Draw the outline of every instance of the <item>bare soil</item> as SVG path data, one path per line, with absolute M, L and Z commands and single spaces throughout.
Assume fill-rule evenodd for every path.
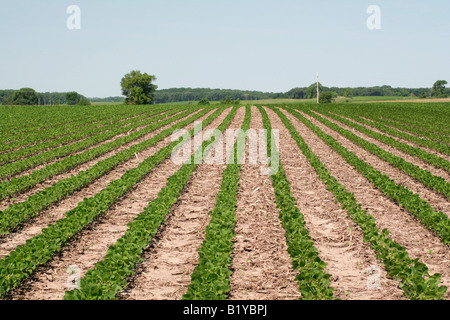
M 389 134 L 378 129 L 374 127 L 370 126 L 366 124 L 360 123 L 352 119 L 346 117 L 339 114 L 335 114 L 342 117 L 348 120 L 363 126 L 375 132 L 385 135 L 385 136 L 390 137 L 398 141 L 406 144 L 413 147 L 419 148 L 429 153 L 430 153 L 447 160 L 448 161 L 450 161 L 450 155 L 445 154 L 438 151 L 437 150 L 425 147 L 418 144 L 402 138 Z
M 331 129 L 312 117 L 300 111 L 300 113 L 327 134 L 331 136 L 339 142 L 343 146 L 377 170 L 385 174 L 397 183 L 409 188 L 412 192 L 417 193 L 420 197 L 428 202 L 435 209 L 447 214 L 450 214 L 450 203 L 447 198 L 447 197 L 427 187 L 421 182 L 413 178 L 399 169 L 376 156 L 335 131 Z M 396 149 L 391 147 L 385 147 L 385 150 L 393 154 L 396 153 L 400 158 L 402 155 L 398 153 L 397 154 Z M 418 161 L 413 157 L 408 157 L 412 164 L 417 165 Z M 361 135 L 358 135 L 370 142 L 374 142 L 373 140 Z M 343 128 L 348 129 L 348 127 L 342 125 Z
M 12 177 L 19 178 L 26 175 L 30 175 L 32 173 L 49 165 L 54 163 L 59 162 L 70 156 L 77 155 L 82 153 L 86 151 L 114 141 L 120 138 L 128 135 L 132 133 L 140 130 L 151 125 L 152 124 L 141 126 L 127 132 L 119 134 L 111 138 L 101 142 L 93 144 L 86 148 L 58 158 L 44 163 L 39 165 L 34 166 L 19 173 L 11 176 L 1 180 L 4 181 L 9 181 Z M 84 138 L 73 142 L 72 144 L 79 142 L 88 138 L 89 137 L 84 137 Z M 157 121 L 158 122 L 162 121 L 168 117 Z M 154 115 L 147 118 L 148 119 L 155 116 Z M 35 154 L 28 156 L 29 157 L 34 156 Z M 47 149 L 42 152 L 48 151 Z M 171 125 L 167 126 L 168 127 Z M 62 146 L 57 146 L 60 147 Z
M 280 132 L 280 158 L 298 208 L 304 215 L 307 228 L 321 259 L 327 264 L 326 271 L 332 275 L 331 285 L 335 290 L 335 297 L 344 300 L 406 300 L 396 280 L 388 278 L 382 262 L 377 259 L 369 244 L 364 242 L 362 231 L 353 221 L 320 179 L 278 116 L 266 107 L 272 126 Z M 261 164 L 251 165 L 246 162 L 241 168 L 236 213 L 237 218 L 233 251 L 230 300 L 294 300 L 301 297 L 292 267 L 292 260 L 287 251 L 285 232 L 280 223 L 270 176 L 261 176 Z M 214 208 L 226 164 L 203 164 L 198 166 L 157 234 L 146 249 L 127 288 L 118 294 L 117 298 L 127 300 L 179 300 L 186 292 L 191 280 L 191 275 L 198 263 L 198 251 L 204 239 L 206 228 L 210 220 L 209 212 Z M 99 261 L 103 259 L 109 247 L 125 234 L 128 224 L 142 212 L 166 184 L 168 178 L 181 167 L 169 158 L 162 162 L 94 222 L 73 238 L 51 261 L 40 267 L 17 289 L 12 291 L 8 299 L 19 300 L 61 300 L 69 286 L 68 266 L 78 266 L 81 277 Z M 428 266 L 431 274 L 441 273 L 443 284 L 450 288 L 450 250 L 435 233 L 427 229 L 407 211 L 374 187 L 368 180 L 301 122 L 286 111 L 282 110 L 309 146 L 336 179 L 355 195 L 356 200 L 375 220 L 380 229 L 388 229 L 393 240 L 405 247 L 412 259 L 417 258 Z M 18 230 L 0 239 L 0 260 L 27 240 L 41 233 L 43 228 L 65 217 L 65 213 L 74 208 L 85 198 L 92 197 L 113 181 L 171 142 L 170 136 L 131 159 L 121 164 L 83 189 L 79 190 L 25 222 Z M 447 199 L 307 115 L 303 115 L 337 140 L 350 151 L 377 169 L 418 194 L 435 208 L 449 215 L 450 203 Z M 0 202 L 0 210 L 19 202 L 61 180 L 77 174 L 114 154 L 152 137 L 174 124 L 170 124 L 130 143 L 41 183 L 11 199 Z M 335 120 L 327 118 L 389 152 L 450 181 L 449 173 L 359 132 Z M 256 107 L 252 107 L 251 129 L 263 128 L 261 115 Z M 229 128 L 239 128 L 244 118 L 245 108 L 241 107 Z M 228 109 L 203 130 L 217 128 L 232 108 Z M 369 286 L 374 277 L 373 270 L 379 271 L 380 287 Z M 417 147 L 416 144 L 394 137 L 398 141 Z M 421 147 L 426 151 L 441 156 L 439 152 Z M 20 174 L 29 174 L 46 164 Z M 185 129 L 192 129 L 195 124 L 189 124 Z M 450 160 L 450 156 L 444 154 L 443 159 Z M 376 132 L 383 132 L 365 125 Z M 200 120 L 210 115 L 212 110 Z M 450 291 L 445 298 L 450 299 Z M 247 147 L 247 159 L 250 151 Z
M 92 135 L 87 135 L 81 138 L 72 140 L 68 142 L 41 150 L 20 158 L 18 159 L 24 159 L 31 156 L 42 153 L 49 150 L 56 149 L 62 146 L 67 146 L 73 144 L 77 142 L 82 141 L 97 134 L 103 133 L 107 130 L 103 130 L 96 133 Z M 75 131 L 64 135 L 56 136 L 30 144 L 23 146 L 4 152 L 0 152 L 0 154 L 12 152 L 22 149 L 27 148 L 43 143 L 55 140 L 60 138 L 78 133 L 80 131 Z M 142 114 L 139 115 L 137 115 L 130 117 L 124 118 L 116 121 L 98 126 L 93 127 L 90 129 L 98 129 L 115 123 L 117 124 L 116 128 L 122 127 L 128 125 L 121 122 L 142 116 Z M 100 121 L 106 121 L 104 119 Z
M 286 111 L 283 111 L 293 123 L 296 128 L 301 134 L 311 149 L 320 159 L 326 166 L 330 172 L 341 184 L 345 185 L 347 190 L 353 193 L 358 203 L 362 204 L 362 208 L 375 218 L 377 226 L 382 230 L 386 228 L 390 233 L 389 237 L 401 245 L 404 246 L 412 259 L 417 258 L 428 266 L 431 274 L 438 273 L 442 274 L 442 281 L 445 286 L 450 287 L 450 251 L 448 247 L 440 241 L 439 237 L 433 232 L 427 229 L 415 218 L 408 212 L 399 206 L 392 200 L 385 197 L 383 193 L 374 187 L 368 180 L 327 145 L 302 123 Z M 448 299 L 449 293 L 446 294 Z
M 6 256 L 19 245 L 24 244 L 26 240 L 41 233 L 42 229 L 51 224 L 64 217 L 66 212 L 73 209 L 85 198 L 94 196 L 108 185 L 112 181 L 121 177 L 124 173 L 130 169 L 135 168 L 148 157 L 154 154 L 163 147 L 169 145 L 171 141 L 169 136 L 156 144 L 140 153 L 137 158 L 133 157 L 127 161 L 120 164 L 108 173 L 97 179 L 83 189 L 75 192 L 58 203 L 52 205 L 38 214 L 33 218 L 27 221 L 17 230 L 4 238 L 0 239 L 0 257 Z M 165 128 L 159 130 L 151 133 L 141 139 L 149 139 Z M 49 185 L 40 185 L 36 191 L 37 192 L 57 182 L 55 181 Z M 79 170 L 85 170 L 89 168 L 87 163 L 81 166 Z M 66 173 L 59 178 L 63 179 L 71 176 Z M 186 127 L 189 129 L 193 128 L 193 123 Z M 211 113 L 209 113 L 200 119 L 206 118 Z M 114 154 L 109 152 L 110 156 Z M 100 158 L 96 160 L 100 161 Z
M 382 149 L 411 163 L 421 168 L 421 169 L 430 171 L 433 175 L 444 178 L 448 182 L 450 182 L 450 174 L 446 169 L 438 168 L 427 162 L 417 157 L 411 155 L 396 148 L 391 146 L 371 137 L 352 128 L 340 122 L 326 116 L 322 114 L 318 114 L 324 118 L 332 122 L 362 138 L 367 141 L 372 143 L 376 145 Z
M 81 277 L 106 255 L 108 248 L 124 235 L 127 229 L 127 224 L 139 215 L 157 195 L 160 190 L 166 185 L 168 178 L 182 166 L 174 163 L 170 157 L 155 168 L 126 195 L 120 199 L 104 214 L 94 223 L 81 232 L 70 243 L 65 246 L 58 256 L 34 273 L 24 284 L 21 288 L 17 289 L 13 295 L 13 299 L 48 300 L 58 300 L 63 299 L 65 292 L 68 288 L 67 283 L 69 276 L 67 269 L 70 265 L 79 267 Z M 226 111 L 210 124 L 212 128 L 216 127 L 226 115 Z M 135 166 L 162 147 L 155 147 L 155 151 L 148 155 L 142 154 L 141 160 Z M 212 111 L 198 120 L 200 121 L 206 119 Z M 186 129 L 191 130 L 194 124 L 190 124 Z M 170 136 L 164 141 L 169 145 Z M 132 168 L 128 166 L 127 170 Z
M 260 171 L 261 165 L 248 163 L 249 148 L 247 142 L 246 161 L 241 167 L 239 187 L 237 199 L 235 237 L 232 260 L 232 267 L 233 273 L 230 279 L 231 285 L 230 300 L 295 300 L 301 296 L 295 279 L 296 275 L 292 268 L 292 261 L 287 251 L 285 232 L 278 217 L 279 212 L 276 207 L 275 198 L 270 176 L 263 176 Z M 251 128 L 258 130 L 263 128 L 262 118 L 259 111 L 256 107 L 252 107 Z
M 296 143 L 277 115 L 271 109 L 267 109 L 273 128 L 280 130 L 280 158 L 288 179 L 290 181 L 292 194 L 297 201 L 298 207 L 305 217 L 306 226 L 322 260 L 327 264 L 326 271 L 333 276 L 331 285 L 335 290 L 335 297 L 345 300 L 382 300 L 403 299 L 402 292 L 398 287 L 397 282 L 387 278 L 383 265 L 379 262 L 369 244 L 363 241 L 363 235 L 360 229 L 335 200 L 334 196 L 320 179 L 314 169 L 298 147 Z M 370 278 L 368 271 L 372 266 L 380 270 L 380 288 L 375 288 L 367 285 Z M 299 126 L 297 122 L 292 123 L 304 138 L 312 133 L 308 128 Z
M 210 220 L 209 212 L 214 209 L 217 195 L 220 189 L 223 172 L 227 164 L 211 164 L 201 163 L 191 177 L 185 189 L 177 204 L 167 218 L 159 233 L 152 243 L 147 247 L 143 256 L 144 262 L 137 267 L 137 273 L 130 282 L 129 287 L 118 295 L 120 299 L 135 300 L 180 300 L 186 292 L 191 281 L 191 275 L 198 263 L 198 251 L 205 237 L 205 230 Z M 240 108 L 236 116 L 230 124 L 229 128 L 240 128 L 244 115 L 244 108 Z M 223 138 L 216 143 L 223 144 Z

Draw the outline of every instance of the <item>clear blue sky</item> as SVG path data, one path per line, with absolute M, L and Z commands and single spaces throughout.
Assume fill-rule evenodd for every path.
M 348 87 L 386 85 L 397 87 L 431 87 L 436 80 L 450 80 L 450 0 L 392 0 L 388 1 L 340 0 L 190 0 L 81 0 L 0 0 L 0 89 L 17 89 L 23 87 L 31 87 L 38 91 L 76 91 L 88 97 L 121 96 L 120 80 L 124 74 L 135 69 L 158 76 L 156 83 L 160 89 L 175 87 L 244 89 L 277 92 L 284 92 L 294 87 L 307 86 L 314 82 L 316 73 L 320 73 L 320 82 L 327 86 Z M 69 30 L 66 26 L 67 15 L 66 10 L 69 5 L 78 5 L 81 10 L 81 30 Z M 369 5 L 378 5 L 381 9 L 381 30 L 369 30 L 365 23 L 370 16 L 366 11 Z

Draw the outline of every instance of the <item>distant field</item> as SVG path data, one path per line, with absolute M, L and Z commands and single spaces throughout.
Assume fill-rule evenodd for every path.
M 402 97 L 405 99 L 389 99 L 392 98 L 401 98 L 399 97 L 382 97 L 386 99 L 372 100 L 368 100 L 364 101 L 364 100 L 357 101 L 362 103 L 367 102 L 398 102 L 419 103 L 433 103 L 450 102 L 450 98 L 438 98 L 426 99 L 412 98 L 408 98 Z M 356 99 L 355 102 L 357 102 Z
M 413 97 L 412 97 L 392 96 L 364 96 L 360 97 L 353 97 L 351 100 L 355 102 L 374 101 L 378 102 L 379 101 L 410 101 L 418 99 L 419 98 Z
M 118 105 L 123 104 L 123 102 L 91 102 L 92 105 Z

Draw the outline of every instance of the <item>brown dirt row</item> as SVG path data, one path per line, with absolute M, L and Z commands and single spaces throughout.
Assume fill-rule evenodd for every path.
M 67 171 L 49 178 L 45 181 L 37 184 L 28 190 L 21 193 L 11 198 L 4 199 L 0 203 L 0 210 L 5 210 L 8 206 L 25 201 L 28 197 L 56 183 L 61 180 L 78 174 L 82 171 L 86 170 L 93 166 L 99 162 L 108 158 L 120 152 L 144 141 L 158 134 L 164 130 L 171 127 L 173 123 L 162 127 L 120 147 L 82 164 L 74 167 Z M 95 146 L 90 147 L 87 149 L 71 154 L 74 155 L 87 151 L 87 150 L 113 141 L 127 134 L 121 134 L 99 144 Z M 55 162 L 62 161 L 65 157 L 27 171 L 26 174 L 30 174 L 34 171 L 44 167 Z M 194 114 L 194 113 L 180 120 L 181 121 L 185 119 Z M 145 127 L 137 128 L 138 131 Z
M 25 148 L 32 147 L 41 143 L 43 143 L 55 140 L 59 138 L 60 138 L 80 132 L 80 130 L 72 132 L 65 134 L 56 136 L 30 144 L 22 146 L 6 151 L 0 151 L 0 154 L 4 154 L 20 150 Z M 111 124 L 115 123 L 119 126 L 124 126 L 119 123 L 121 122 L 142 116 L 144 114 L 140 114 L 130 117 L 124 118 L 113 122 L 112 120 L 110 124 L 99 125 L 101 126 L 92 127 L 92 129 L 104 127 Z M 40 153 L 53 149 L 57 148 L 63 145 L 69 145 L 75 143 L 79 141 L 84 140 L 92 135 L 88 136 L 86 136 L 80 139 L 68 142 L 58 146 L 45 149 L 32 154 L 31 155 L 39 154 Z M 102 121 L 105 121 L 106 119 L 98 121 L 96 121 L 92 122 L 94 123 Z M 21 159 L 27 158 L 25 157 L 27 156 L 20 158 Z
M 230 294 L 230 300 L 295 300 L 301 297 L 295 278 L 296 274 L 292 268 L 292 261 L 287 251 L 285 232 L 278 217 L 280 211 L 276 208 L 275 197 L 270 176 L 263 176 L 260 171 L 261 165 L 248 163 L 249 148 L 247 142 L 246 155 L 246 163 L 241 165 L 239 188 L 237 198 L 235 237 L 234 243 L 231 268 L 233 272 L 230 278 L 231 289 Z M 258 130 L 263 128 L 262 118 L 259 111 L 256 107 L 252 107 L 251 128 Z
M 416 193 L 423 199 L 429 203 L 435 209 L 447 214 L 450 214 L 450 201 L 443 195 L 427 187 L 419 181 L 413 178 L 399 169 L 366 150 L 323 124 L 317 120 L 302 112 L 300 113 L 327 134 L 331 136 L 339 142 L 343 146 L 377 170 L 386 175 L 397 183 L 409 188 L 412 192 Z M 391 151 L 388 147 L 386 151 L 391 152 Z M 344 125 L 343 128 L 347 129 Z M 361 137 L 365 139 L 367 137 Z
M 421 168 L 421 169 L 430 171 L 433 175 L 441 177 L 450 183 L 450 172 L 442 168 L 438 168 L 427 162 L 417 157 L 411 155 L 396 148 L 384 143 L 342 123 L 333 119 L 322 114 L 318 113 L 322 117 L 336 124 L 362 138 L 367 141 L 372 143 L 376 145 L 382 149 L 396 156 L 400 157 L 409 162 Z
M 431 274 L 437 273 L 441 273 L 443 284 L 450 288 L 450 251 L 448 246 L 444 245 L 434 233 L 426 228 L 408 212 L 400 207 L 372 185 L 369 181 L 352 166 L 349 164 L 302 123 L 286 111 L 282 110 L 292 122 L 298 131 L 303 137 L 311 149 L 320 159 L 325 165 L 329 171 L 339 182 L 345 186 L 348 191 L 353 193 L 357 202 L 362 204 L 362 208 L 375 218 L 377 226 L 381 229 L 388 229 L 390 233 L 390 238 L 405 247 L 411 258 L 415 259 L 417 258 L 428 266 Z M 447 293 L 447 300 L 449 297 L 449 293 Z
M 64 217 L 65 212 L 73 209 L 85 198 L 93 196 L 102 190 L 112 181 L 119 178 L 128 170 L 137 167 L 140 163 L 163 147 L 169 145 L 172 137 L 168 136 L 157 144 L 145 150 L 138 155 L 138 158 L 133 157 L 127 161 L 120 164 L 108 173 L 93 182 L 84 188 L 75 192 L 58 203 L 52 205 L 48 208 L 44 210 L 33 218 L 25 222 L 23 226 L 18 230 L 8 235 L 0 241 L 0 258 L 7 255 L 19 245 L 24 244 L 26 240 L 40 233 L 42 229 L 51 224 Z M 194 124 L 190 124 L 186 128 L 193 128 Z M 211 112 L 199 119 L 205 119 Z M 158 134 L 154 133 L 151 136 Z
M 291 191 L 299 209 L 304 215 L 307 228 L 321 259 L 327 264 L 326 271 L 332 275 L 331 285 L 335 290 L 335 297 L 345 300 L 380 300 L 403 299 L 403 292 L 397 287 L 399 283 L 387 278 L 382 264 L 377 259 L 369 244 L 363 241 L 363 235 L 360 229 L 347 214 L 336 201 L 334 196 L 320 179 L 314 169 L 298 147 L 296 143 L 277 115 L 271 110 L 266 108 L 271 121 L 272 128 L 280 130 L 280 160 L 291 186 Z M 367 285 L 371 276 L 367 270 L 373 266 L 380 269 L 380 287 L 375 289 Z M 297 127 L 302 136 L 310 129 Z
M 28 279 L 21 288 L 15 291 L 12 296 L 13 299 L 48 300 L 62 300 L 67 288 L 67 281 L 69 277 L 67 267 L 75 265 L 79 268 L 81 277 L 99 261 L 103 259 L 109 247 L 125 234 L 128 223 L 132 221 L 147 207 L 149 202 L 156 198 L 158 193 L 167 184 L 167 179 L 181 167 L 173 162 L 170 156 L 153 170 L 126 195 L 120 199 L 104 214 L 91 225 L 76 236 L 70 243 L 65 246 L 58 256 L 41 268 Z M 218 126 L 228 112 L 224 112 L 210 124 L 207 128 Z M 146 158 L 163 146 L 160 145 L 158 149 L 153 150 L 151 154 L 142 155 L 142 158 Z M 165 141 L 168 146 L 170 142 L 170 136 Z M 212 111 L 199 120 L 204 120 Z M 193 123 L 185 128 L 192 129 Z
M 129 287 L 119 294 L 119 299 L 134 300 L 180 300 L 186 292 L 191 280 L 191 275 L 198 263 L 198 251 L 205 237 L 205 230 L 210 220 L 209 212 L 214 209 L 216 198 L 219 191 L 226 164 L 203 164 L 199 165 L 189 181 L 177 203 L 172 210 L 158 234 L 146 249 L 143 255 L 144 262 L 138 265 L 136 274 L 130 282 Z M 244 117 L 245 109 L 241 107 L 229 127 L 236 129 L 240 127 Z M 223 138 L 217 144 L 224 143 Z M 223 158 L 224 163 L 227 159 Z
M 132 130 L 128 132 L 117 135 L 109 139 L 92 145 L 86 148 L 72 153 L 66 156 L 61 157 L 33 167 L 25 170 L 17 174 L 11 176 L 7 178 L 1 180 L 1 182 L 8 181 L 13 177 L 18 178 L 27 175 L 31 174 L 33 172 L 43 168 L 51 164 L 61 161 L 70 156 L 77 155 L 86 151 L 100 146 L 113 141 L 122 137 L 126 136 L 131 133 L 138 131 L 148 126 L 149 125 L 144 125 L 146 126 L 141 126 Z M 86 138 L 73 142 L 75 143 L 85 139 Z M 161 121 L 165 119 L 159 120 Z M 56 147 L 58 148 L 62 146 Z M 147 117 L 150 118 L 152 117 Z M 44 150 L 47 151 L 49 150 Z

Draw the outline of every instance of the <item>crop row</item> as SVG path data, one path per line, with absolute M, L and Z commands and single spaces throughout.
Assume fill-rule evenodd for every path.
M 84 113 L 79 111 L 77 112 L 72 111 L 63 113 L 66 116 L 58 123 L 49 119 L 42 119 L 31 126 L 24 125 L 24 121 L 33 122 L 34 118 L 41 119 L 37 116 L 42 110 L 27 109 L 31 113 L 23 118 L 15 114 L 21 124 L 21 129 L 12 130 L 9 125 L 1 129 L 5 132 L 0 139 L 1 143 L 0 152 L 28 144 L 32 144 L 36 142 L 48 140 L 54 137 L 63 136 L 82 130 L 87 126 L 94 127 L 109 123 L 118 119 L 129 118 L 144 114 L 149 110 L 135 109 L 117 110 L 117 112 L 112 112 L 108 109 L 97 111 L 96 109 L 88 110 Z M 114 114 L 113 118 L 110 114 Z
M 170 155 L 173 148 L 182 141 L 182 137 L 167 146 L 160 149 L 158 152 L 142 161 L 138 167 L 128 170 L 122 177 L 111 182 L 107 187 L 91 198 L 86 198 L 75 208 L 67 212 L 64 218 L 42 230 L 42 233 L 26 241 L 25 245 L 20 245 L 6 257 L 0 261 L 0 298 L 11 290 L 16 287 L 24 280 L 39 266 L 44 264 L 52 258 L 54 254 L 58 253 L 65 244 L 69 242 L 71 238 L 90 224 L 99 216 L 107 211 L 114 202 L 124 195 L 135 185 L 146 176 L 149 172 Z M 223 110 L 222 108 L 208 117 L 204 122 L 208 125 Z M 189 119 L 193 122 L 198 117 L 194 116 Z M 173 127 L 180 127 L 177 124 Z M 211 110 L 209 107 L 206 111 Z
M 422 224 L 439 235 L 443 243 L 450 244 L 450 224 L 448 216 L 441 212 L 434 210 L 427 201 L 421 199 L 419 195 L 412 192 L 407 188 L 400 184 L 398 184 L 387 176 L 376 170 L 371 166 L 341 145 L 333 138 L 325 133 L 299 113 L 292 109 L 288 108 L 285 109 L 302 122 L 309 128 L 327 144 L 346 160 L 346 162 L 353 166 L 376 187 L 388 197 L 392 199 L 407 210 L 418 219 L 422 222 Z
M 337 201 L 341 204 L 343 209 L 347 211 L 348 216 L 361 228 L 364 236 L 364 241 L 369 242 L 378 259 L 382 260 L 388 276 L 400 282 L 399 286 L 403 291 L 405 296 L 410 299 L 442 299 L 448 289 L 444 286 L 439 286 L 441 275 L 439 274 L 430 275 L 427 266 L 416 259 L 414 260 L 410 258 L 405 248 L 398 244 L 388 237 L 389 233 L 387 229 L 380 231 L 375 222 L 374 218 L 361 208 L 361 204 L 357 203 L 353 193 L 348 192 L 344 186 L 338 182 L 336 178 L 332 176 L 326 167 L 312 151 L 287 117 L 279 110 L 273 107 L 270 107 L 280 118 L 290 132 L 302 152 L 311 164 L 321 180 L 325 183 L 329 191 L 333 193 Z M 287 110 L 299 119 L 299 114 L 292 110 Z
M 127 278 L 134 274 L 135 265 L 140 262 L 143 251 L 150 243 L 173 206 L 178 200 L 192 174 L 196 169 L 198 165 L 193 159 L 198 159 L 198 155 L 193 154 L 189 162 L 182 165 L 182 167 L 169 178 L 166 185 L 158 194 L 157 198 L 150 202 L 148 206 L 129 224 L 126 232 L 114 245 L 109 248 L 104 259 L 98 262 L 93 269 L 88 270 L 84 277 L 81 279 L 79 289 L 67 291 L 64 298 L 67 300 L 108 300 L 115 299 L 116 294 L 127 286 Z M 221 124 L 218 129 L 222 131 L 228 127 L 236 113 L 238 107 L 234 107 Z M 209 147 L 214 143 L 205 140 L 201 146 L 196 150 L 196 154 L 200 153 L 200 157 L 208 152 Z M 193 131 L 189 132 L 192 138 Z
M 39 127 L 43 120 L 47 120 L 56 125 L 63 125 L 80 119 L 80 115 L 85 114 L 88 118 L 98 114 L 101 109 L 84 106 L 80 108 L 73 106 L 2 106 L 2 112 L 5 111 L 5 116 L 0 118 L 0 128 L 25 130 Z
M 416 143 L 421 146 L 436 150 L 445 154 L 450 154 L 450 146 L 439 142 L 426 139 L 391 128 L 381 123 L 366 120 L 355 114 L 339 112 L 343 115 L 356 121 L 378 129 L 388 134 Z
M 365 112 L 370 119 L 380 120 L 387 124 L 412 133 L 425 134 L 430 133 L 438 138 L 450 134 L 450 130 L 447 124 L 450 119 L 447 106 L 434 104 L 432 108 L 429 106 L 424 109 L 420 108 L 414 108 L 414 112 L 404 112 L 400 109 L 399 111 L 390 110 L 390 112 L 374 112 L 375 110 L 369 112 Z
M 1 138 L 1 142 L 12 141 L 25 137 L 27 133 L 33 132 L 37 133 L 55 129 L 54 128 L 78 126 L 84 123 L 84 119 L 92 121 L 99 117 L 99 112 L 91 108 L 91 110 L 84 110 L 84 113 L 77 109 L 70 112 L 61 108 L 57 110 L 55 109 L 28 107 L 14 107 L 2 106 L 2 116 L 0 119 L 0 129 L 6 133 Z M 82 116 L 85 112 L 85 117 Z
M 405 124 L 381 117 L 382 118 L 375 118 L 371 120 L 383 123 L 388 126 L 394 127 L 403 131 L 406 131 L 422 137 L 426 137 L 433 140 L 444 143 L 450 143 L 450 137 L 443 134 L 440 134 L 423 129 L 413 124 Z M 436 124 L 433 128 L 436 130 Z
M 94 135 L 112 130 L 145 120 L 150 117 L 161 112 L 159 108 L 149 113 L 134 118 L 122 120 L 116 123 L 113 121 L 108 121 L 106 126 L 104 122 L 99 126 L 87 126 L 82 130 L 72 134 L 39 143 L 23 148 L 6 153 L 0 154 L 0 164 L 13 161 L 44 151 L 71 143 L 94 136 Z
M 279 163 L 279 169 L 277 173 L 271 175 L 272 185 L 274 189 L 277 206 L 279 210 L 279 217 L 285 232 L 286 241 L 293 264 L 293 269 L 297 274 L 296 279 L 303 299 L 312 300 L 326 300 L 333 299 L 334 288 L 330 286 L 330 274 L 326 273 L 326 263 L 320 259 L 318 251 L 310 237 L 306 224 L 305 218 L 296 205 L 296 201 L 291 192 L 291 187 L 281 163 Z M 262 107 L 258 106 L 263 119 L 264 128 L 267 133 L 267 151 L 271 156 L 270 162 L 279 161 L 279 154 L 273 141 L 270 120 L 266 112 Z
M 133 141 L 161 127 L 179 119 L 189 114 L 189 110 L 177 116 L 171 117 L 173 114 L 181 112 L 177 109 L 164 114 L 156 116 L 152 118 L 154 123 L 138 131 L 125 136 L 123 136 L 113 141 L 85 151 L 79 154 L 69 156 L 60 161 L 48 165 L 41 169 L 33 171 L 31 174 L 18 177 L 14 177 L 7 181 L 0 183 L 0 200 L 13 196 L 30 188 L 38 183 L 40 183 L 56 175 L 64 172 L 93 159 Z M 164 117 L 168 117 L 168 119 L 161 121 Z
M 206 109 L 194 115 L 189 118 L 174 125 L 151 138 L 120 152 L 109 158 L 101 161 L 87 170 L 81 172 L 77 175 L 59 181 L 53 185 L 27 198 L 25 202 L 18 203 L 9 207 L 0 213 L 0 235 L 5 235 L 12 231 L 22 223 L 50 205 L 51 204 L 61 200 L 77 190 L 79 190 L 108 172 L 121 163 L 128 160 L 136 154 L 154 145 L 171 134 L 174 130 L 179 129 L 192 122 L 209 112 L 209 108 Z M 169 119 L 154 126 L 153 129 L 160 127 L 176 119 Z M 179 116 L 181 117 L 193 112 L 189 110 Z
M 238 148 L 238 140 L 243 138 L 244 131 L 247 131 L 250 125 L 251 115 L 251 108 L 247 106 L 243 123 L 236 142 L 234 145 L 234 150 L 228 162 L 229 163 L 224 171 L 220 188 L 216 200 L 215 208 L 209 213 L 211 218 L 209 224 L 206 229 L 205 238 L 199 249 L 199 258 L 198 263 L 191 276 L 191 282 L 186 293 L 183 297 L 184 300 L 225 300 L 230 290 L 231 262 L 231 256 L 233 249 L 233 242 L 236 217 L 237 195 L 239 184 L 239 174 L 241 166 L 236 160 L 242 158 L 243 147 Z
M 403 159 L 388 152 L 374 144 L 341 127 L 338 125 L 316 114 L 309 111 L 303 111 L 307 114 L 313 117 L 319 121 L 356 144 L 402 171 L 414 178 L 428 187 L 440 193 L 450 199 L 450 184 L 444 178 L 433 175 L 432 173 L 417 166 Z
M 27 129 L 27 131 L 22 134 L 11 135 L 6 132 L 7 128 L 0 139 L 2 143 L 0 147 L 0 153 L 10 152 L 15 149 L 32 146 L 38 143 L 45 142 L 69 135 L 80 131 L 80 127 L 76 127 L 72 129 L 61 128 L 57 127 L 57 126 L 48 130 L 40 130 L 36 128 L 32 129 Z M 111 123 L 111 121 L 117 121 L 117 119 L 123 119 L 123 115 L 116 115 L 112 118 L 108 119 L 105 114 L 105 118 L 99 120 L 95 122 L 83 122 L 91 127 L 101 126 L 108 123 Z
M 3 165 L 0 169 L 0 178 L 5 178 L 19 173 L 27 169 L 29 169 L 41 164 L 66 156 L 74 152 L 86 149 L 93 145 L 97 144 L 112 138 L 117 135 L 126 133 L 135 129 L 141 126 L 144 126 L 150 124 L 154 121 L 152 117 L 141 121 L 137 121 L 125 127 L 121 127 L 105 132 L 96 135 L 70 145 L 63 146 L 59 148 L 50 150 L 27 158 Z
M 399 128 L 407 131 L 412 130 L 411 133 L 418 129 L 432 133 L 436 133 L 440 135 L 450 135 L 450 130 L 448 124 L 450 120 L 450 115 L 446 104 L 435 104 L 431 105 L 427 104 L 420 104 L 408 105 L 400 103 L 401 104 L 383 104 L 382 107 L 368 108 L 362 105 L 355 105 L 348 109 L 354 113 L 358 114 L 363 117 L 377 121 L 385 121 L 385 123 L 395 126 L 398 124 L 402 124 Z M 342 110 L 346 110 L 349 108 L 338 108 Z
M 386 144 L 396 148 L 404 152 L 417 157 L 437 167 L 450 171 L 450 162 L 447 160 L 437 156 L 433 154 L 431 154 L 420 148 L 411 146 L 405 143 L 400 142 L 393 138 L 371 130 L 366 127 L 361 125 L 342 117 L 332 113 L 328 112 L 322 112 L 318 110 L 314 110 L 320 112 L 325 115 L 331 118 L 349 126 L 356 129 L 361 132 Z

